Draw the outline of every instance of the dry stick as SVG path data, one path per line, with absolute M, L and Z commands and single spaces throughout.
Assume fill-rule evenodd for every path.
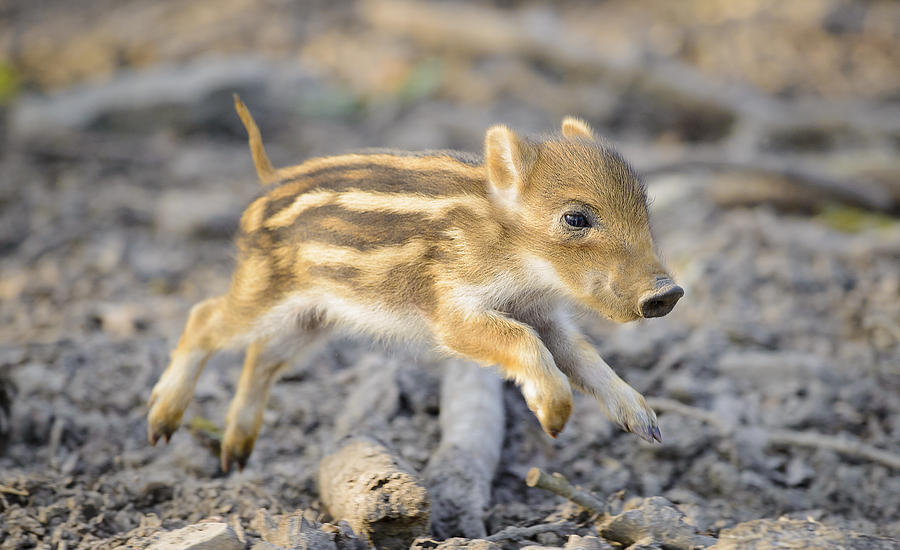
M 592 495 L 572 485 L 562 474 L 556 473 L 550 475 L 536 467 L 532 467 L 529 471 L 526 477 L 526 485 L 530 487 L 537 487 L 554 493 L 575 503 L 589 511 L 596 514 L 604 514 L 604 504 Z
M 656 397 L 648 397 L 646 400 L 648 405 L 656 411 L 671 412 L 687 417 L 696 419 L 714 426 L 717 430 L 724 433 L 730 431 L 732 427 L 718 418 L 713 412 L 684 404 L 672 399 Z
M 377 548 L 393 549 L 398 548 L 408 548 L 414 539 L 428 533 L 430 504 L 426 490 L 411 467 L 376 440 L 362 437 L 352 437 L 345 441 L 337 451 L 323 458 L 319 466 L 319 488 L 322 501 L 331 515 L 337 520 L 346 520 L 354 532 L 366 538 Z
M 466 538 L 484 538 L 487 534 L 484 524 L 484 515 L 490 502 L 492 482 L 500 457 L 505 425 L 501 379 L 492 371 L 461 360 L 453 360 L 446 363 L 442 383 L 440 408 L 441 442 L 428 464 L 424 475 L 432 503 L 431 522 L 433 535 L 441 539 L 462 536 Z
M 29 491 L 22 489 L 16 489 L 16 488 L 4 485 L 0 485 L 0 493 L 13 494 L 19 496 L 29 496 Z
M 384 445 L 368 435 L 386 431 L 386 425 L 398 408 L 399 392 L 397 385 L 397 370 L 394 365 L 361 365 L 358 370 L 366 373 L 351 396 L 336 423 L 333 447 L 319 463 L 318 480 L 320 496 L 325 507 L 335 520 L 346 520 L 354 532 L 367 539 L 378 548 L 407 548 L 415 538 L 426 534 L 429 526 L 430 503 L 427 492 L 413 468 Z
M 773 430 L 759 427 L 760 432 L 764 435 L 767 445 L 801 446 L 817 449 L 825 449 L 837 452 L 844 455 L 864 459 L 881 464 L 894 469 L 900 470 L 900 455 L 886 450 L 881 449 L 854 439 L 827 435 L 814 432 L 777 429 Z M 696 419 L 714 426 L 723 436 L 735 431 L 735 427 L 729 425 L 719 419 L 714 413 L 669 399 L 663 398 L 648 398 L 647 402 L 650 407 L 658 411 L 669 412 Z
M 813 432 L 802 432 L 790 430 L 772 430 L 766 432 L 768 445 L 789 445 L 831 450 L 849 456 L 861 458 L 880 463 L 894 469 L 900 470 L 900 455 L 869 445 L 857 440 L 826 435 Z

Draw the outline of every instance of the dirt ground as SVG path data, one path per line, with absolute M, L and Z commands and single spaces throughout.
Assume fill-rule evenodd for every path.
M 786 516 L 879 536 L 900 537 L 900 472 L 883 463 L 823 446 L 773 442 L 765 435 L 777 429 L 833 436 L 900 454 L 900 73 L 891 57 L 900 47 L 900 6 L 891 2 L 714 2 L 564 2 L 549 7 L 514 1 L 455 4 L 176 0 L 152 3 L 94 0 L 71 3 L 10 1 L 0 11 L 0 535 L 0 548 L 144 548 L 153 533 L 213 517 L 232 518 L 257 538 L 250 521 L 261 507 L 275 514 L 305 509 L 325 520 L 314 480 L 323 449 L 351 390 L 374 369 L 397 366 L 400 406 L 384 435 L 401 457 L 420 470 L 438 444 L 440 362 L 418 352 L 378 345 L 353 335 L 334 341 L 310 365 L 294 365 L 273 390 L 258 443 L 245 471 L 224 476 L 212 448 L 239 374 L 239 354 L 216 355 L 203 373 L 182 427 L 168 446 L 151 447 L 146 440 L 146 402 L 193 303 L 225 291 L 233 264 L 233 234 L 242 208 L 260 192 L 230 93 L 237 91 L 255 114 L 276 166 L 363 147 L 480 149 L 485 128 L 498 121 L 525 132 L 555 129 L 564 114 L 582 115 L 646 174 L 655 238 L 685 297 L 668 317 L 619 326 L 586 315 L 581 321 L 605 359 L 642 393 L 713 412 L 728 430 L 675 412 L 659 412 L 663 444 L 650 444 L 614 428 L 591 400 L 579 394 L 571 420 L 557 441 L 545 436 L 515 387 L 506 386 L 507 430 L 486 524 L 490 534 L 512 525 L 535 525 L 569 509 L 561 498 L 523 484 L 524 475 L 533 465 L 562 474 L 604 500 L 664 495 L 704 533 L 714 535 L 745 520 Z M 550 532 L 535 542 L 561 547 L 566 540 Z M 589 522 L 571 532 L 597 534 Z

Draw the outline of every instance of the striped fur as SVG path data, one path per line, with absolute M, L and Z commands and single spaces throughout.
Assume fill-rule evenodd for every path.
M 250 347 L 238 392 L 230 410 L 222 452 L 222 468 L 245 463 L 255 440 L 269 385 L 285 360 L 285 341 L 302 341 L 307 347 L 334 327 L 350 328 L 384 338 L 424 342 L 444 353 L 463 356 L 487 365 L 495 364 L 521 385 L 526 401 L 547 433 L 554 436 L 565 426 L 571 407 L 571 384 L 597 397 L 610 417 L 622 427 L 648 438 L 658 434 L 655 417 L 640 395 L 621 380 L 591 348 L 564 311 L 574 303 L 621 322 L 639 317 L 638 301 L 668 276 L 656 257 L 650 235 L 644 189 L 620 155 L 596 141 L 585 123 L 567 117 L 560 134 L 538 140 L 522 139 L 506 127 L 493 127 L 486 135 L 485 158 L 447 151 L 412 153 L 378 150 L 309 160 L 296 166 L 274 170 L 263 147 L 257 126 L 238 98 L 235 105 L 248 131 L 255 168 L 267 191 L 247 208 L 240 221 L 238 264 L 228 293 L 195 307 L 170 365 L 151 395 L 149 438 L 169 437 L 178 425 L 202 366 L 216 349 Z M 582 212 L 591 222 L 591 229 L 575 230 L 563 220 L 570 211 Z

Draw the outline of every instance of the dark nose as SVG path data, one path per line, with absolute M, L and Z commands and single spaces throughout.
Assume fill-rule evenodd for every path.
M 684 292 L 680 286 L 673 285 L 659 291 L 655 291 L 643 297 L 640 302 L 640 310 L 643 317 L 648 318 L 659 317 L 667 315 L 674 307 L 678 300 L 683 296 Z

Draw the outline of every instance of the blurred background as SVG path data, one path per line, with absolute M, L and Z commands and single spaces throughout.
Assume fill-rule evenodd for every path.
M 0 447 L 0 485 L 23 493 L 0 492 L 0 548 L 27 548 L 41 540 L 115 547 L 160 527 L 178 527 L 211 515 L 231 515 L 247 523 L 260 506 L 276 512 L 318 506 L 314 472 L 335 417 L 354 385 L 374 368 L 397 368 L 400 403 L 385 437 L 415 468 L 424 466 L 438 439 L 439 366 L 356 339 L 338 340 L 309 367 L 292 369 L 274 390 L 257 447 L 246 471 L 224 478 L 211 447 L 237 380 L 240 356 L 224 354 L 210 362 L 180 431 L 168 447 L 152 449 L 145 441 L 144 404 L 193 303 L 226 290 L 233 261 L 232 236 L 242 209 L 260 192 L 231 94 L 238 91 L 255 116 L 275 166 L 364 147 L 481 150 L 485 128 L 500 121 L 523 133 L 556 129 L 565 114 L 583 117 L 633 163 L 648 184 L 656 243 L 687 295 L 667 318 L 620 326 L 586 318 L 583 324 L 608 362 L 641 392 L 712 412 L 728 429 L 661 411 L 662 445 L 652 446 L 612 428 L 589 399 L 580 397 L 568 427 L 556 442 L 545 437 L 513 387 L 506 388 L 507 437 L 488 518 L 488 532 L 562 513 L 559 499 L 525 487 L 521 477 L 531 465 L 557 471 L 599 495 L 666 496 L 709 534 L 746 520 L 786 515 L 881 535 L 900 536 L 900 475 L 884 463 L 817 445 L 772 439 L 773 429 L 832 436 L 900 453 L 900 5 L 889 0 L 746 0 L 494 2 L 218 0 L 6 0 L 0 4 Z

